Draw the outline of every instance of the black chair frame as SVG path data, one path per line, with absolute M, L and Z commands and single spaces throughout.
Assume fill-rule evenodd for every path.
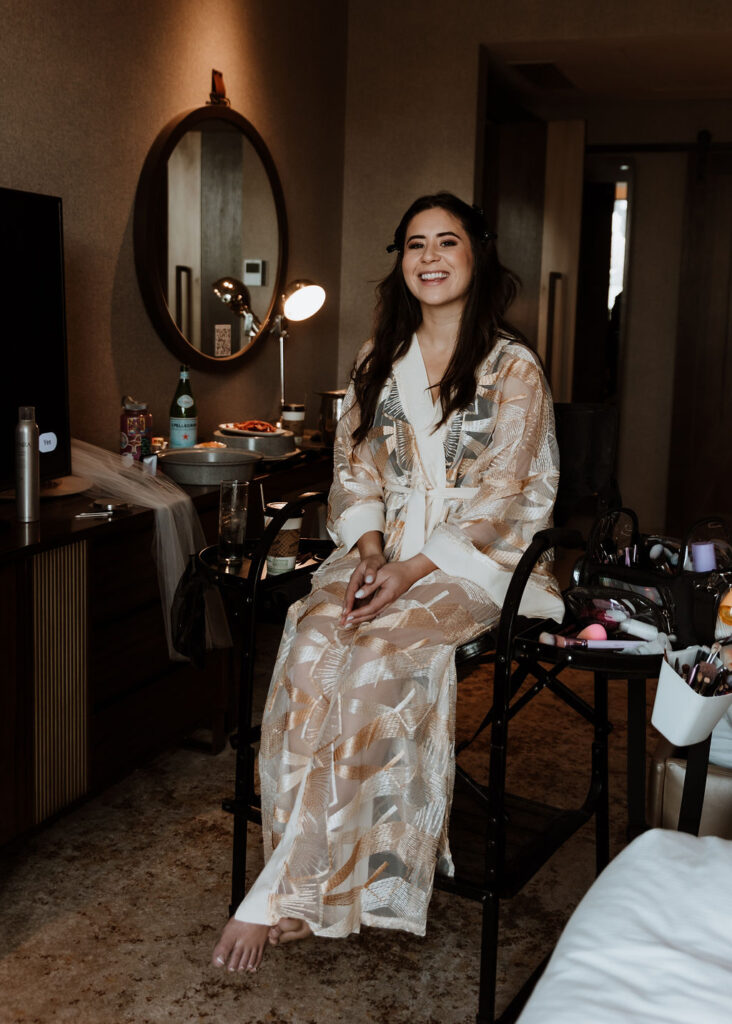
M 499 945 L 499 901 L 513 897 L 572 835 L 595 815 L 596 821 L 596 869 L 598 874 L 609 860 L 609 813 L 607 740 L 610 728 L 607 716 L 607 680 L 600 675 L 595 678 L 593 707 L 558 678 L 566 662 L 546 668 L 532 656 L 517 660 L 517 642 L 528 629 L 549 628 L 548 624 L 524 619 L 519 615 L 521 598 L 532 571 L 540 558 L 555 547 L 582 548 L 582 537 L 574 530 L 551 529 L 538 532 L 519 562 L 509 586 L 497 628 L 458 648 L 455 659 L 460 677 L 483 661 L 494 661 L 493 697 L 491 707 L 471 738 L 456 746 L 456 782 L 450 830 L 455 869 L 454 877 L 436 876 L 435 887 L 482 903 L 482 924 L 478 1024 L 515 1021 L 545 964 L 540 964 L 497 1019 L 494 1013 Z M 516 796 L 506 792 L 509 723 L 546 688 L 589 723 L 593 729 L 587 793 L 580 807 L 567 810 Z M 477 781 L 460 764 L 459 755 L 489 726 L 490 730 L 489 776 L 486 785 Z
M 596 818 L 596 868 L 599 874 L 609 859 L 607 721 L 607 674 L 595 673 L 594 707 L 577 695 L 558 678 L 568 659 L 548 668 L 539 663 L 535 644 L 522 648 L 519 642 L 530 624 L 517 613 L 523 592 L 535 563 L 553 547 L 582 548 L 582 539 L 576 531 L 555 529 L 539 531 L 519 562 L 509 586 L 499 624 L 457 649 L 456 662 L 460 674 L 487 660 L 495 660 L 492 707 L 473 737 L 457 749 L 460 754 L 488 725 L 492 729 L 488 784 L 477 781 L 456 761 L 456 787 L 450 826 L 456 871 L 454 877 L 436 876 L 436 887 L 480 902 L 483 906 L 478 1024 L 494 1024 L 497 968 L 499 901 L 514 896 L 562 844 L 595 814 Z M 244 897 L 248 822 L 261 823 L 261 803 L 255 788 L 255 747 L 261 737 L 261 727 L 252 723 L 257 618 L 262 603 L 293 586 L 307 589 L 311 573 L 332 546 L 326 541 L 301 540 L 301 560 L 293 572 L 262 579 L 267 553 L 279 529 L 298 507 L 327 500 L 324 491 L 302 495 L 279 511 L 254 546 L 244 567 L 237 574 L 217 568 L 215 547 L 199 553 L 199 565 L 210 581 L 220 587 L 228 609 L 240 659 L 239 696 L 235 792 L 222 806 L 233 815 L 232 887 L 229 914 L 233 914 Z M 546 687 L 587 721 L 593 730 L 587 794 L 581 806 L 569 811 L 506 794 L 508 726 L 517 714 Z M 541 964 L 498 1020 L 504 1024 L 515 1019 L 542 970 Z M 531 675 L 534 684 L 520 692 Z M 467 833 L 460 828 L 468 821 Z

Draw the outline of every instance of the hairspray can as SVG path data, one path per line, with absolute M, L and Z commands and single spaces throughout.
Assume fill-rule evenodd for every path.
M 19 407 L 19 419 L 15 434 L 16 478 L 16 491 L 17 517 L 20 522 L 34 522 L 40 518 L 39 487 L 39 433 L 35 418 L 35 408 L 30 406 Z

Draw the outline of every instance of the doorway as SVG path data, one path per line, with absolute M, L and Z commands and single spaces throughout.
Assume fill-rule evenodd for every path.
M 622 379 L 621 362 L 624 345 L 624 301 L 627 295 L 629 243 L 633 185 L 632 164 L 625 158 L 586 154 L 584 175 L 572 394 L 572 402 L 618 404 L 619 383 Z
M 571 402 L 585 146 L 585 127 L 583 119 L 561 117 L 535 107 L 508 68 L 495 64 L 486 56 L 482 68 L 482 135 L 475 191 L 491 225 L 498 234 L 500 259 L 521 279 L 521 290 L 509 313 L 510 322 L 521 331 L 543 361 L 555 401 Z

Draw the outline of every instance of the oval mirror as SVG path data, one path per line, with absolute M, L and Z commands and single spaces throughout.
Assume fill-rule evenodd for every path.
M 268 328 L 286 274 L 287 228 L 283 194 L 274 163 L 264 141 L 247 120 L 227 106 L 213 105 L 192 110 L 171 120 L 158 135 L 146 159 L 138 184 L 134 216 L 134 247 L 137 275 L 146 309 L 158 334 L 181 361 L 202 368 L 225 368 L 241 357 Z

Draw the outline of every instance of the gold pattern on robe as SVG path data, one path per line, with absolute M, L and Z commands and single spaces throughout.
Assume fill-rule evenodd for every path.
M 334 447 L 334 481 L 329 498 L 329 529 L 339 542 L 336 550 L 316 573 L 311 593 L 290 608 L 263 717 L 260 768 L 266 866 L 236 916 L 250 921 L 256 907 L 266 906 L 260 919 L 272 924 L 282 915 L 306 920 L 317 935 L 343 936 L 367 924 L 423 934 L 435 868 L 453 870 L 446 834 L 454 778 L 455 648 L 497 621 L 503 593 L 500 589 L 536 531 L 549 525 L 558 476 L 558 464 L 551 404 L 539 364 L 526 348 L 502 338 L 481 367 L 475 401 L 449 421 L 444 432 L 444 477 L 448 488 L 473 488 L 455 499 L 439 491 L 442 512 L 426 544 L 438 542 L 433 560 L 438 566 L 375 619 L 355 628 L 338 625 L 346 585 L 359 559 L 357 550 L 344 541 L 351 524 L 382 520 L 386 558 L 400 559 L 409 489 L 421 485 L 429 468 L 420 454 L 421 436 L 407 413 L 397 372 L 384 384 L 369 436 L 355 447 L 350 437 L 359 417 L 352 387 L 348 392 Z M 537 593 L 556 603 L 559 593 L 546 563 L 531 578 Z M 461 570 L 438 563 L 443 549 Z

